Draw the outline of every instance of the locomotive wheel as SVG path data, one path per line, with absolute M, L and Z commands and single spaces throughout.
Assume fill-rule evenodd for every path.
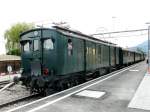
M 93 78 L 96 78 L 100 76 L 100 73 L 99 72 L 95 72 L 93 75 Z
M 69 81 L 67 84 L 67 89 L 71 87 L 71 85 Z
M 78 84 L 78 80 L 76 78 L 73 82 L 73 86 L 79 85 Z
M 62 81 L 61 81 L 57 83 L 57 87 L 58 91 L 61 91 L 65 89 L 64 86 L 64 85 Z
M 74 81 L 72 80 L 70 81 L 69 81 L 67 85 L 68 85 L 68 88 L 70 88 L 74 86 Z
M 54 89 L 46 88 L 44 92 L 44 96 L 47 96 L 55 93 L 57 91 L 52 90 Z

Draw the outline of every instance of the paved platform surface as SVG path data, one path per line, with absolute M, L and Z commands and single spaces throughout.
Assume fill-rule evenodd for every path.
M 148 110 L 150 111 L 150 74 L 146 73 L 146 74 L 143 79 L 135 94 L 128 107 L 133 108 L 137 108 L 141 109 Z
M 141 109 L 129 108 L 128 106 L 141 82 L 146 72 L 147 66 L 144 61 L 143 63 L 136 64 L 129 68 L 125 68 L 125 69 L 103 77 L 101 78 L 96 79 L 93 81 L 77 87 L 71 88 L 73 89 L 66 90 L 60 93 L 55 94 L 42 99 L 14 109 L 9 110 L 8 112 L 150 112 L 147 110 Z M 92 97 L 82 95 L 86 92 L 87 90 L 91 95 L 92 93 Z M 100 93 L 101 95 L 97 97 L 93 97 L 93 94 L 97 94 Z M 94 90 L 97 93 L 93 93 Z M 82 94 L 80 97 L 80 93 Z

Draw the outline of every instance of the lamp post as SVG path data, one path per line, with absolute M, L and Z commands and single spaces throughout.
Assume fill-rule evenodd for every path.
M 148 74 L 150 74 L 150 23 L 145 23 L 148 24 Z

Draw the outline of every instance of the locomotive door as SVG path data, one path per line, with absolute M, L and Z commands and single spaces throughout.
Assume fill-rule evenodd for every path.
M 55 68 L 59 66 L 56 66 L 57 62 L 56 57 L 57 57 L 56 52 L 57 54 L 56 49 L 56 41 L 54 37 L 49 37 L 51 36 L 43 38 L 42 39 L 42 45 L 41 43 L 42 47 L 42 67 L 44 75 L 53 74 L 54 70 L 55 69 L 57 69 Z
M 32 43 L 32 54 L 31 69 L 31 75 L 37 76 L 41 75 L 41 64 L 42 60 L 41 56 L 41 52 L 40 48 L 41 50 L 40 42 L 40 38 L 33 38 Z

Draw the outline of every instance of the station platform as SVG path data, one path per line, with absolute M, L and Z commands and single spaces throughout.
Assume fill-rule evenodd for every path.
M 30 103 L 20 106 L 10 110 L 7 111 L 10 112 L 150 112 L 150 80 L 150 75 L 146 74 L 147 66 L 145 62 L 141 62 L 139 63 L 131 66 L 114 72 L 93 80 L 77 86 L 52 95 L 46 97 Z M 143 104 L 144 105 L 149 108 L 143 108 Z M 143 103 L 149 103 L 148 105 Z M 147 85 L 145 88 L 145 84 Z M 140 99 L 138 98 L 142 98 L 142 100 Z

